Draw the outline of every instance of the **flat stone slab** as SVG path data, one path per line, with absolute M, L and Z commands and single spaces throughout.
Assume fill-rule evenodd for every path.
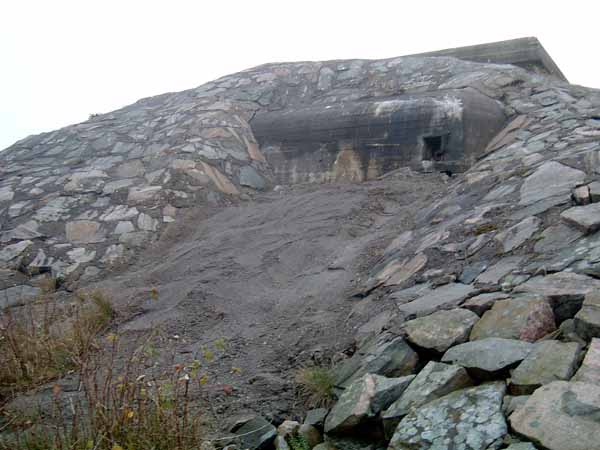
M 512 251 L 522 245 L 538 231 L 542 223 L 542 221 L 536 217 L 532 216 L 525 219 L 506 230 L 498 234 L 495 238 L 501 245 L 504 253 Z
M 575 328 L 578 335 L 587 340 L 597 337 L 600 337 L 600 293 L 596 291 L 586 294 L 583 304 L 579 312 L 575 316 Z
M 504 383 L 496 382 L 453 392 L 439 399 L 433 401 L 409 413 L 398 425 L 387 450 L 398 450 L 417 449 L 421 450 L 436 449 L 461 449 L 484 450 L 495 441 L 505 436 L 507 432 L 507 427 L 502 410 L 502 400 L 506 389 Z
M 23 304 L 39 296 L 43 291 L 39 288 L 26 285 L 8 287 L 7 289 L 0 290 L 0 310 L 5 308 Z
M 389 407 L 382 415 L 385 430 L 391 435 L 402 417 L 403 417 L 411 411 L 436 399 L 446 395 L 454 391 L 471 386 L 473 382 L 465 369 L 459 366 L 430 361 L 417 375 L 398 399 L 393 403 Z
M 567 342 L 565 343 L 554 340 L 547 340 L 537 344 L 535 349 L 527 356 L 511 374 L 510 392 L 516 395 L 525 395 L 529 394 L 542 385 L 551 383 L 552 381 L 569 380 L 575 372 L 582 348 L 580 344 L 573 342 Z
M 399 306 L 398 311 L 407 319 L 415 318 L 428 315 L 439 310 L 450 309 L 458 307 L 467 296 L 476 289 L 470 285 L 465 285 L 458 283 L 452 283 L 438 288 L 411 302 Z
M 442 362 L 456 364 L 469 369 L 469 373 L 473 375 L 477 378 L 488 379 L 496 376 L 506 369 L 517 364 L 528 356 L 530 352 L 534 349 L 535 345 L 527 342 L 512 339 L 494 338 L 480 339 L 482 340 L 473 341 L 458 345 L 449 349 L 442 358 Z
M 481 319 L 476 323 L 471 332 L 470 340 L 474 340 L 492 337 L 511 339 L 517 339 L 532 342 L 556 330 L 554 315 L 551 307 L 547 300 L 541 297 L 523 297 L 496 301 L 491 309 L 484 313 Z
M 507 275 L 519 267 L 524 258 L 519 256 L 513 256 L 511 257 L 507 257 L 502 259 L 490 267 L 477 277 L 476 281 L 478 284 L 489 285 L 497 285 Z
M 470 298 L 464 302 L 461 306 L 462 308 L 467 309 L 475 313 L 480 317 L 487 311 L 492 308 L 495 303 L 499 300 L 505 299 L 509 297 L 508 294 L 501 292 L 494 292 L 481 294 Z
M 396 400 L 414 379 L 414 375 L 397 378 L 388 378 L 372 374 L 368 374 L 350 385 L 342 394 L 325 420 L 325 433 L 338 433 L 349 432 L 374 418 Z
M 530 205 L 542 200 L 553 198 L 557 198 L 557 203 L 570 196 L 571 189 L 584 181 L 586 176 L 584 172 L 567 166 L 554 161 L 548 161 L 543 164 L 531 175 L 526 178 L 520 190 L 521 197 L 520 202 L 521 205 Z
M 572 381 L 579 381 L 594 384 L 600 386 L 600 339 L 596 338 L 593 338 L 590 343 L 581 366 L 572 379 Z
M 422 348 L 442 353 L 452 346 L 467 341 L 472 327 L 480 318 L 474 313 L 465 309 L 455 309 L 439 311 L 427 316 L 408 321 L 404 324 L 404 328 L 407 333 L 407 337 L 410 342 Z
M 530 396 L 525 405 L 510 416 L 510 422 L 515 432 L 540 445 L 549 450 L 600 450 L 600 391 L 600 386 L 579 382 L 556 381 L 538 389 Z
M 516 287 L 513 292 L 517 293 L 522 292 L 534 294 L 542 296 L 548 299 L 554 311 L 556 322 L 560 323 L 566 319 L 573 318 L 582 306 L 585 295 L 594 291 L 600 289 L 600 281 L 588 276 L 569 272 L 559 272 L 545 276 L 537 276 Z
M 573 207 L 568 209 L 561 213 L 561 218 L 567 223 L 586 233 L 591 233 L 600 229 L 600 203 L 589 204 L 589 205 Z
M 418 362 L 418 355 L 402 337 L 395 336 L 390 333 L 384 333 L 370 339 L 349 359 L 340 365 L 335 370 L 336 386 L 347 387 L 354 381 L 368 373 L 391 377 L 398 377 L 412 374 Z
M 545 229 L 541 234 L 539 239 L 534 246 L 534 250 L 539 253 L 546 253 L 555 252 L 570 245 L 572 243 L 584 235 L 583 233 L 573 227 L 563 223 L 559 223 Z

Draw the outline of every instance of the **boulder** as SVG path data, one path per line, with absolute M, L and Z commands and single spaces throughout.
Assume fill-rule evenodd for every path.
M 303 423 L 307 425 L 311 425 L 321 429 L 324 425 L 325 420 L 329 410 L 325 408 L 318 408 L 307 411 L 305 419 Z
M 439 310 L 452 309 L 457 307 L 476 289 L 470 285 L 465 285 L 458 283 L 451 283 L 435 289 L 416 299 L 405 304 L 400 305 L 398 309 L 401 315 L 406 319 L 411 319 L 428 315 Z
M 583 206 L 578 206 L 570 208 L 561 213 L 561 217 L 565 222 L 586 233 L 592 233 L 600 229 L 600 203 L 596 203 Z
M 496 301 L 491 309 L 483 314 L 482 318 L 475 324 L 471 332 L 470 339 L 474 340 L 492 337 L 497 337 L 509 339 L 517 339 L 532 342 L 552 332 L 556 329 L 553 311 L 547 300 L 540 297 L 519 297 Z
M 521 197 L 520 202 L 521 205 L 530 205 L 545 200 L 545 201 L 552 200 L 549 205 L 557 204 L 568 201 L 571 193 L 571 189 L 580 184 L 585 180 L 585 172 L 575 169 L 554 161 L 547 161 L 540 166 L 535 172 L 526 178 L 520 190 Z
M 600 339 L 595 338 L 591 340 L 589 347 L 582 363 L 572 380 L 573 381 L 579 381 L 594 384 L 600 386 Z
M 442 353 L 452 346 L 467 341 L 472 327 L 480 318 L 474 313 L 465 309 L 454 309 L 450 310 L 439 311 L 427 316 L 411 320 L 405 323 L 404 328 L 407 333 L 407 339 L 412 343 L 424 349 L 431 350 Z
M 486 338 L 458 345 L 449 349 L 442 358 L 442 362 L 457 364 L 468 369 L 470 374 L 475 377 L 481 379 L 488 379 L 497 377 L 502 374 L 508 369 L 525 359 L 536 345 L 527 342 L 516 340 L 500 338 Z
M 506 448 L 505 450 L 536 450 L 536 448 L 532 443 L 526 442 L 520 442 L 518 443 L 514 443 L 507 447 Z
M 554 311 L 556 323 L 560 323 L 570 318 L 573 318 L 582 306 L 585 295 L 594 291 L 600 289 L 600 281 L 591 277 L 570 272 L 560 272 L 545 276 L 537 276 L 530 279 L 526 282 L 516 287 L 513 292 L 517 293 L 522 292 L 541 296 L 548 299 Z
M 494 292 L 490 293 L 485 293 L 472 297 L 466 301 L 461 305 L 462 308 L 467 309 L 475 313 L 480 317 L 493 306 L 496 301 L 508 298 L 508 294 L 501 292 Z
M 430 361 L 419 373 L 409 385 L 399 398 L 393 403 L 389 407 L 382 415 L 386 434 L 391 435 L 399 421 L 403 417 L 411 411 L 431 401 L 455 391 L 472 385 L 473 383 L 471 379 L 464 368 L 433 361 Z
M 484 450 L 491 444 L 505 436 L 507 432 L 507 427 L 502 410 L 502 400 L 506 389 L 504 383 L 496 382 L 453 392 L 410 412 L 398 425 L 387 450 L 396 450 L 417 449 L 421 450 L 436 449 L 461 449 Z
M 529 395 L 518 395 L 520 396 L 505 395 L 503 402 L 503 410 L 506 417 L 511 414 L 516 410 L 524 405 L 529 397 Z
M 578 364 L 581 351 L 581 347 L 579 343 L 569 342 L 565 343 L 554 340 L 548 340 L 538 343 L 534 349 L 519 365 L 511 374 L 510 390 L 513 394 L 520 395 L 524 395 L 529 394 L 542 385 L 555 381 L 562 380 L 569 380 L 573 375 Z
M 351 431 L 373 419 L 399 397 L 413 379 L 414 375 L 397 378 L 388 378 L 372 374 L 368 374 L 350 385 L 343 393 L 327 417 L 325 424 L 325 433 L 341 433 Z
M 589 340 L 595 337 L 600 337 L 600 293 L 597 291 L 586 294 L 581 310 L 575 315 L 575 329 L 578 335 L 587 340 Z
M 540 445 L 549 450 L 600 450 L 600 390 L 600 386 L 579 382 L 555 381 L 536 390 L 529 398 L 524 406 L 516 410 L 510 417 L 510 423 L 515 432 Z
M 267 450 L 272 446 L 277 434 L 277 429 L 268 421 L 262 417 L 258 416 L 254 416 L 237 423 L 230 431 L 237 436 L 234 440 L 241 448 L 252 450 Z
M 352 357 L 341 364 L 335 370 L 335 385 L 343 388 L 348 386 L 354 381 L 368 373 L 391 377 L 395 377 L 412 374 L 418 362 L 418 355 L 407 343 L 402 337 L 396 336 L 388 332 L 385 332 L 368 340 Z

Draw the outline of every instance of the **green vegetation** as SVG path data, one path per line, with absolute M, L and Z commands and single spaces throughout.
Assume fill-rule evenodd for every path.
M 289 436 L 287 442 L 291 450 L 310 450 L 310 447 L 308 443 L 304 437 L 300 435 L 291 435 L 293 436 Z
M 331 370 L 323 367 L 306 367 L 299 370 L 296 379 L 301 397 L 303 397 L 309 407 L 325 407 L 330 405 L 335 399 L 334 394 L 335 378 Z

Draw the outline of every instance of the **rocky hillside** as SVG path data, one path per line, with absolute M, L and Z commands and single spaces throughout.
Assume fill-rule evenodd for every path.
M 336 355 L 335 384 L 339 399 L 331 411 L 311 412 L 306 424 L 316 437 L 323 429 L 328 439 L 314 449 L 514 449 L 600 450 L 600 303 L 600 125 L 600 92 L 568 84 L 512 66 L 472 63 L 444 57 L 408 57 L 377 61 L 341 61 L 267 65 L 229 76 L 188 91 L 155 97 L 71 127 L 22 140 L 0 154 L 1 307 L 19 306 L 37 294 L 36 274 L 51 272 L 70 289 L 93 282 L 110 286 L 117 301 L 138 309 L 121 327 L 132 332 L 161 324 L 184 339 L 178 348 L 183 356 L 195 351 L 206 341 L 223 336 L 233 343 L 232 353 L 214 369 L 226 380 L 232 364 L 245 370 L 234 399 L 224 399 L 224 411 L 254 410 L 277 423 L 294 414 L 290 368 L 342 350 L 349 359 Z M 252 132 L 252 118 L 261 112 L 358 101 L 379 102 L 394 96 L 449 90 L 473 90 L 497 103 L 509 121 L 467 172 L 450 176 L 398 170 L 361 184 L 308 185 L 272 188 L 274 171 Z M 278 434 L 269 422 L 258 419 L 234 426 L 234 433 L 263 437 L 242 444 L 252 448 L 286 448 L 297 427 L 285 421 Z M 158 287 L 160 301 L 147 302 L 149 285 Z

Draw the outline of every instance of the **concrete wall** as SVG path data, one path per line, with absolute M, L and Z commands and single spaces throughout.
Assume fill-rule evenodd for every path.
M 463 171 L 470 166 L 489 141 L 505 124 L 505 116 L 497 103 L 473 90 L 468 89 L 397 97 L 374 101 L 355 101 L 260 113 L 252 120 L 251 125 L 263 153 L 273 169 L 276 182 L 282 184 L 305 182 L 360 181 L 374 178 L 400 167 L 410 167 L 416 170 L 434 170 Z

